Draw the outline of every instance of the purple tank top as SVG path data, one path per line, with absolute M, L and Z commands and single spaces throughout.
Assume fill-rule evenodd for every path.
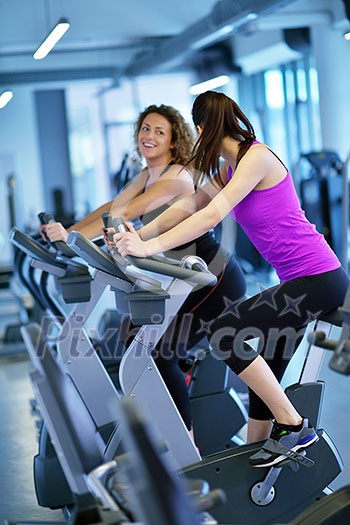
M 261 190 L 253 190 L 230 212 L 235 221 L 241 226 L 250 240 L 263 257 L 268 261 L 275 270 L 279 278 L 283 282 L 299 277 L 318 274 L 337 269 L 342 265 L 324 238 L 306 218 L 305 213 L 301 208 L 291 175 L 288 171 L 285 177 L 280 183 L 270 188 Z M 232 176 L 232 167 L 228 168 L 228 181 Z

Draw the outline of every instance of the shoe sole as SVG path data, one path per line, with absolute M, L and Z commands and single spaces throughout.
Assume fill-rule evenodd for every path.
M 282 455 L 277 457 L 273 460 L 268 463 L 260 464 L 252 464 L 250 465 L 254 468 L 261 468 L 273 466 L 287 459 L 289 459 L 288 456 Z M 319 440 L 319 438 L 317 434 L 316 434 L 314 438 L 309 442 L 305 445 L 297 445 L 289 450 L 296 452 L 299 450 L 308 448 L 311 445 Z

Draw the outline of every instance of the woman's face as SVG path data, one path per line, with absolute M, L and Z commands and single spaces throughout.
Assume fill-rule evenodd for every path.
M 166 164 L 171 158 L 174 145 L 172 141 L 172 127 L 168 120 L 160 114 L 154 113 L 149 113 L 144 119 L 138 134 L 138 144 L 141 154 L 146 160 L 150 159 L 155 160 L 155 159 L 164 160 Z

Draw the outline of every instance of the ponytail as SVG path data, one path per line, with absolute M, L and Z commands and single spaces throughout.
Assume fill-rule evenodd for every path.
M 202 132 L 194 147 L 191 160 L 194 166 L 194 181 L 196 186 L 200 185 L 206 176 L 216 182 L 220 187 L 224 187 L 219 175 L 219 171 L 220 165 L 219 161 L 222 142 L 225 137 L 230 137 L 239 141 L 239 151 L 236 166 L 243 157 L 256 138 L 253 127 L 250 122 L 236 102 L 222 93 L 209 91 L 200 95 L 195 99 L 192 110 L 193 125 L 202 127 Z

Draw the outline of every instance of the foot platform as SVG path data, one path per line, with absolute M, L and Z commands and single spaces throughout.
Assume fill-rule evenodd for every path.
M 286 459 L 276 464 L 276 467 L 281 467 L 283 463 L 287 460 L 292 460 L 308 468 L 312 467 L 315 463 L 315 462 L 302 453 L 294 451 L 282 445 L 278 442 L 269 438 L 264 444 L 263 449 L 264 450 L 273 454 L 283 455 Z
M 286 466 L 290 467 L 294 471 L 299 470 L 299 464 L 309 468 L 313 466 L 315 462 L 307 457 L 305 449 L 299 453 L 285 447 L 275 440 L 268 439 L 262 448 L 267 452 L 281 456 L 285 456 L 285 459 L 270 467 L 268 472 L 263 480 L 255 484 L 251 487 L 250 496 L 254 503 L 259 506 L 265 506 L 270 504 L 275 498 L 275 490 L 274 486 L 283 468 Z

